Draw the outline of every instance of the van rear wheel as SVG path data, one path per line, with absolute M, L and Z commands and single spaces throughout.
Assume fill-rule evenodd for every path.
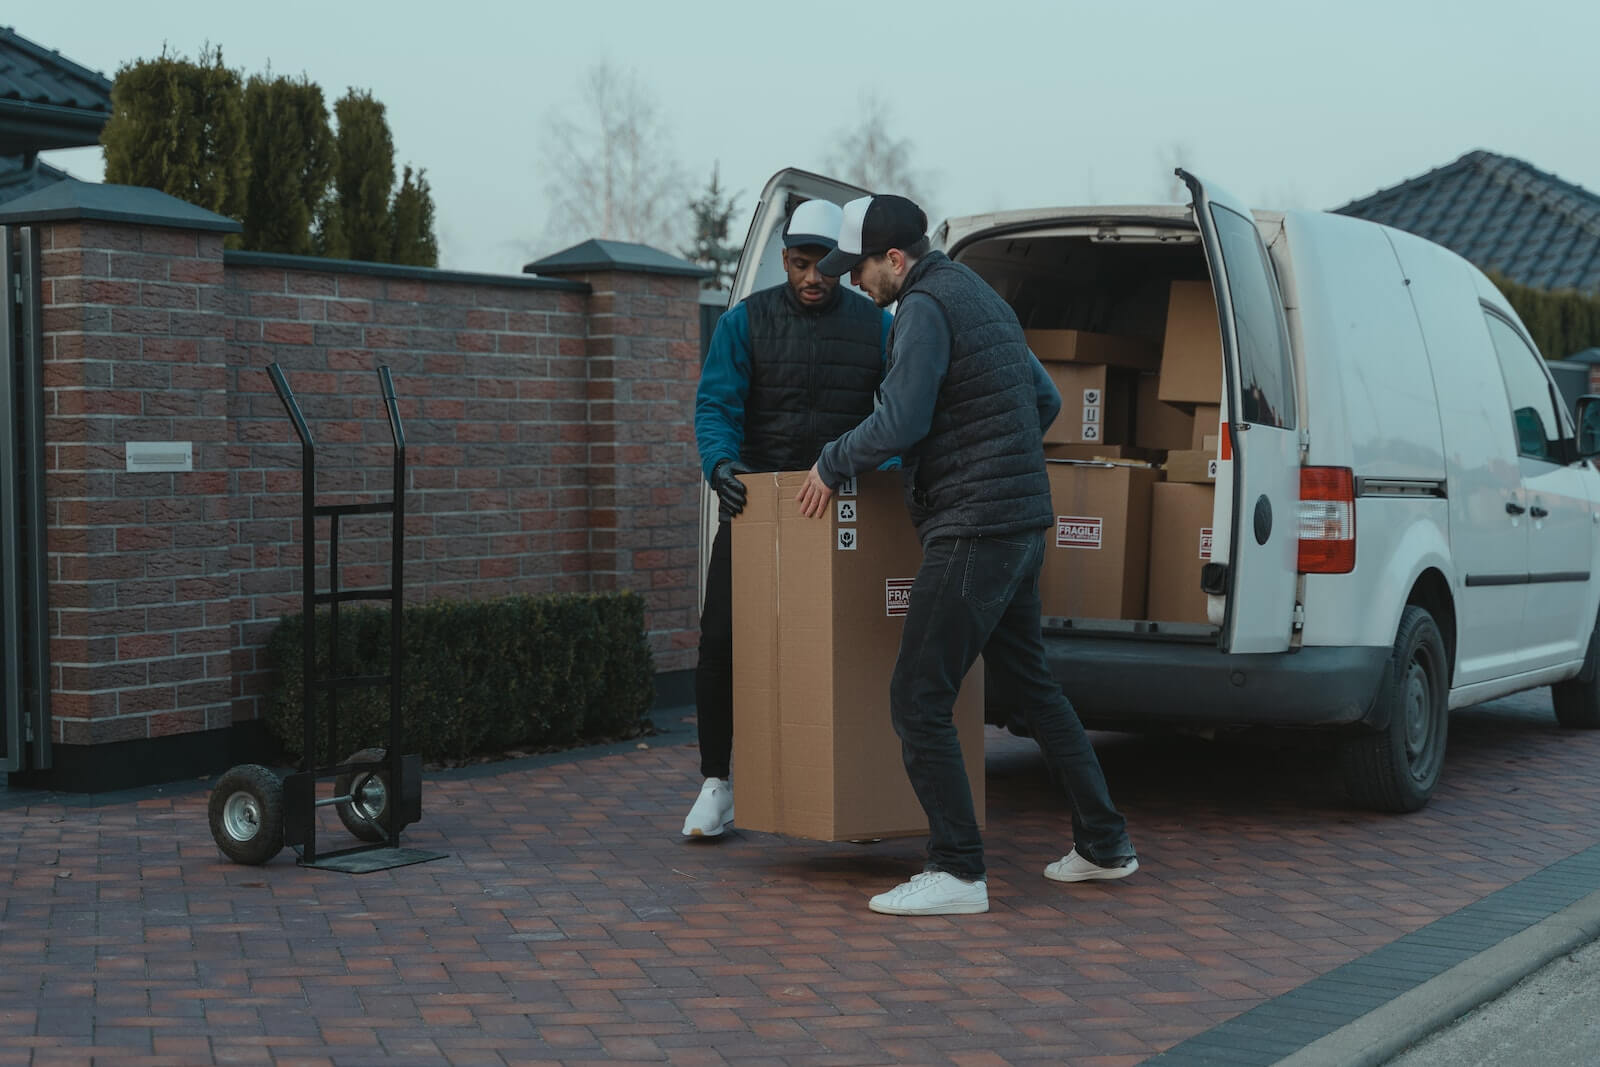
M 1448 658 L 1439 628 L 1427 610 L 1410 604 L 1404 610 L 1391 657 L 1376 698 L 1376 710 L 1388 712 L 1383 730 L 1347 739 L 1340 748 L 1342 778 L 1353 802 L 1361 807 L 1397 813 L 1416 811 L 1426 804 L 1439 780 L 1448 733 Z

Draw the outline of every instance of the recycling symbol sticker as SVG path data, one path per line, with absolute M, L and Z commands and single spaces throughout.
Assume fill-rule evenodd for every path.
M 854 528 L 842 528 L 837 531 L 837 547 L 839 551 L 855 550 L 857 546 L 857 536 Z
M 853 522 L 856 518 L 856 506 L 854 500 L 839 500 L 837 503 L 837 521 L 842 522 Z

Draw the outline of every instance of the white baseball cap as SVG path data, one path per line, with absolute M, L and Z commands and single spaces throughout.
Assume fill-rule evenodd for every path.
M 831 250 L 836 249 L 843 216 L 841 206 L 827 200 L 813 199 L 798 204 L 786 222 L 783 233 L 784 247 L 819 246 Z

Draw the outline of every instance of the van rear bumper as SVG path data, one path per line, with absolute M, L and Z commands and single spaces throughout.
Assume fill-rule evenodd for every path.
M 1369 723 L 1375 695 L 1391 655 L 1389 647 L 1308 647 L 1288 653 L 1227 655 L 1209 643 L 1192 643 L 1141 638 L 1103 638 L 1046 633 L 1044 641 L 1048 666 L 1087 726 L 1110 729 L 1166 725 L 1209 726 L 1242 725 L 1296 727 L 1327 727 Z M 991 705 L 989 721 L 1004 724 L 1009 716 L 1008 709 Z M 991 701 L 998 696 L 996 688 L 989 688 Z

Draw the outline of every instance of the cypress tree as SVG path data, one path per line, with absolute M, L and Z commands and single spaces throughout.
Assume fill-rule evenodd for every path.
M 239 73 L 224 67 L 221 47 L 202 50 L 197 62 L 163 52 L 159 59 L 134 61 L 119 68 L 112 87 L 112 113 L 100 136 L 106 159 L 106 182 L 152 187 L 213 212 L 238 219 L 245 215 L 250 161 L 246 146 L 243 89 Z M 229 236 L 229 247 L 238 246 L 238 236 Z
M 285 77 L 252 76 L 245 89 L 244 102 L 250 146 L 251 175 L 243 228 L 244 247 L 252 250 L 307 255 L 314 251 L 312 222 L 325 197 L 333 170 L 333 140 L 321 88 L 303 77 L 298 82 Z
M 438 259 L 437 241 L 434 232 L 434 207 L 424 170 L 418 170 L 414 180 L 411 165 L 405 165 L 400 187 L 395 194 L 391 211 L 391 230 L 390 261 L 399 264 L 435 267 Z
M 352 89 L 334 105 L 337 119 L 334 213 L 331 222 L 341 236 L 346 259 L 387 262 L 392 239 L 389 200 L 394 183 L 393 144 L 383 105 L 367 92 Z

